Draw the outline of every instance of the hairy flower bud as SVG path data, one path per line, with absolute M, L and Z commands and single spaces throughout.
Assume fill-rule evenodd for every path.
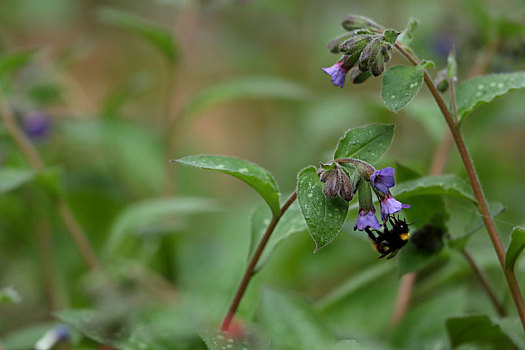
M 354 67 L 350 72 L 350 81 L 354 84 L 360 84 L 367 80 L 371 75 L 370 71 L 362 72 L 358 67 Z
M 367 45 L 371 41 L 373 36 L 368 34 L 362 35 L 356 35 L 346 40 L 339 45 L 339 50 L 348 54 L 360 53 Z
M 439 91 L 441 92 L 445 92 L 448 90 L 449 86 L 449 82 L 448 78 L 447 69 L 443 69 L 438 72 L 434 80 L 434 83 Z
M 327 177 L 326 184 L 323 189 L 324 194 L 328 197 L 332 198 L 336 197 L 341 187 L 341 175 L 338 168 L 334 168 L 333 170 L 329 172 Z
M 371 67 L 372 64 L 376 61 L 379 56 L 382 58 L 382 54 L 380 56 L 381 51 L 381 41 L 382 41 L 380 37 L 377 37 L 371 41 L 364 49 L 361 53 L 359 60 L 359 69 L 364 72 L 368 71 Z
M 341 170 L 342 175 L 341 176 L 341 185 L 340 194 L 343 199 L 349 202 L 353 199 L 354 189 L 351 184 L 350 180 L 344 170 Z
M 342 23 L 343 28 L 349 31 L 353 30 L 367 27 L 371 27 L 375 29 L 382 29 L 382 26 L 381 26 L 367 17 L 356 15 L 348 15 L 344 17 L 343 17 L 342 21 L 341 25 Z

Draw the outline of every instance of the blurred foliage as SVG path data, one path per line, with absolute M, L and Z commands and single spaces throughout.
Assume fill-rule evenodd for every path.
M 321 70 L 338 60 L 324 46 L 341 31 L 339 17 L 350 12 L 371 17 L 388 28 L 411 29 L 403 37 L 421 58 L 434 60 L 431 75 L 446 67 L 450 48 L 456 48 L 459 93 L 486 85 L 479 98 L 462 104 L 462 127 L 502 238 L 512 253 L 509 264 L 525 286 L 525 263 L 517 258 L 523 249 L 525 149 L 524 90 L 496 96 L 524 86 L 511 79 L 525 69 L 525 7 L 521 0 L 496 0 L 398 1 L 376 0 L 365 2 L 294 0 L 180 0 L 134 1 L 4 0 L 0 2 L 0 87 L 21 128 L 30 112 L 45 111 L 52 126 L 44 138 L 32 141 L 48 167 L 43 171 L 33 171 L 1 123 L 0 132 L 0 348 L 27 350 L 59 323 L 68 323 L 74 348 L 103 349 L 103 344 L 125 349 L 220 349 L 393 349 L 502 348 L 525 345 L 524 337 L 493 249 L 474 205 L 457 152 L 452 149 L 442 177 L 426 177 L 446 128 L 425 87 L 409 106 L 395 114 L 386 109 L 381 99 L 379 78 L 337 90 Z M 379 261 L 366 235 L 352 230 L 358 207 L 352 201 L 346 223 L 330 245 L 313 254 L 314 246 L 296 205 L 282 219 L 241 304 L 234 332 L 226 337 L 216 332 L 247 261 L 271 214 L 254 191 L 235 179 L 168 162 L 190 154 L 221 154 L 247 159 L 272 173 L 279 185 L 266 181 L 267 199 L 276 213 L 277 187 L 284 195 L 294 191 L 300 168 L 330 160 L 337 140 L 349 129 L 373 123 L 396 124 L 393 142 L 375 167 L 396 166 L 398 183 L 392 193 L 413 207 L 405 211 L 413 233 L 431 224 L 446 228 L 438 249 L 422 257 L 411 253 L 415 247 L 409 244 L 394 260 Z M 101 262 L 101 270 L 88 271 L 52 203 L 58 196 L 68 202 Z M 508 311 L 508 318 L 499 318 L 459 250 L 466 247 L 497 288 L 496 293 Z M 391 324 L 401 274 L 416 270 L 418 275 L 408 312 L 399 324 Z M 465 78 L 480 73 L 505 73 L 498 82 Z M 407 64 L 399 55 L 393 55 L 391 65 Z M 422 73 L 414 68 L 418 88 Z

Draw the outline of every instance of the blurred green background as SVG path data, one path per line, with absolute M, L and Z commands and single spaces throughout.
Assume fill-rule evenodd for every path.
M 168 162 L 185 155 L 203 153 L 236 156 L 255 162 L 273 173 L 283 194 L 294 191 L 297 172 L 305 166 L 329 160 L 339 137 L 349 128 L 372 123 L 396 123 L 394 143 L 376 167 L 393 166 L 398 162 L 427 175 L 446 128 L 439 111 L 425 88 L 405 110 L 393 115 L 379 99 L 380 79 L 370 79 L 364 84 L 335 88 L 321 70 L 339 59 L 325 48 L 329 40 L 341 32 L 340 17 L 350 13 L 365 15 L 386 26 L 401 30 L 411 16 L 421 20 L 413 46 L 419 57 L 435 61 L 437 70 L 444 67 L 449 50 L 455 46 L 461 82 L 476 68 L 489 74 L 525 69 L 525 4 L 522 0 L 388 1 L 238 0 L 176 1 L 1 0 L 0 5 L 0 58 L 31 49 L 26 65 L 1 76 L 9 104 L 22 128 L 34 112 L 45 113 L 46 131 L 32 141 L 50 170 L 0 195 L 0 288 L 12 286 L 20 296 L 20 302 L 0 305 L 0 338 L 6 349 L 27 349 L 58 320 L 51 314 L 58 309 L 97 309 L 97 318 L 86 327 L 96 327 L 102 343 L 145 319 L 152 327 L 170 333 L 172 348 L 205 348 L 195 336 L 195 328 L 220 324 L 247 261 L 251 214 L 262 202 L 251 188 L 233 178 Z M 277 248 L 262 271 L 254 277 L 239 311 L 239 318 L 269 332 L 264 324 L 287 318 L 286 314 L 264 309 L 267 291 L 295 292 L 315 304 L 338 288 L 366 273 L 374 275 L 323 309 L 324 324 L 341 337 L 354 338 L 374 348 L 448 348 L 445 318 L 471 313 L 496 314 L 464 259 L 456 252 L 448 249 L 419 273 L 409 311 L 401 324 L 390 324 L 399 283 L 395 260 L 379 261 L 365 236 L 352 232 L 355 214 L 333 244 L 312 255 L 314 244 L 306 232 L 293 235 Z M 496 222 L 506 245 L 513 226 L 524 224 L 525 124 L 522 92 L 513 92 L 476 111 L 462 127 L 488 199 L 507 206 Z M 101 262 L 101 271 L 89 272 L 56 212 L 46 179 L 58 184 Z M 511 316 L 516 314 L 492 247 L 483 229 L 469 242 L 468 249 L 488 274 Z M 468 226 L 477 214 L 472 204 L 446 197 L 450 233 Z M 0 130 L 0 164 L 3 168 L 30 169 L 3 126 Z M 443 171 L 466 177 L 454 147 Z M 525 283 L 523 261 L 517 268 L 517 276 Z M 94 340 L 82 340 L 84 348 L 96 348 Z M 395 54 L 390 65 L 407 63 Z

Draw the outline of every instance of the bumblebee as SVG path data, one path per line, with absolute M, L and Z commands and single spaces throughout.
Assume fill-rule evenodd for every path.
M 379 258 L 391 259 L 397 254 L 402 247 L 406 245 L 410 236 L 408 226 L 405 219 L 402 220 L 397 217 L 391 216 L 388 221 L 384 223 L 384 229 L 382 233 L 380 230 L 372 230 L 368 227 L 364 229 L 368 234 L 376 251 L 381 254 Z M 388 229 L 388 223 L 391 223 L 392 229 Z

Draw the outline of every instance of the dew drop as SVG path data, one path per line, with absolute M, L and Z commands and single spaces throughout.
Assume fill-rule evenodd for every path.
M 499 83 L 498 86 L 498 88 L 502 89 L 504 86 L 504 84 L 503 83 Z

